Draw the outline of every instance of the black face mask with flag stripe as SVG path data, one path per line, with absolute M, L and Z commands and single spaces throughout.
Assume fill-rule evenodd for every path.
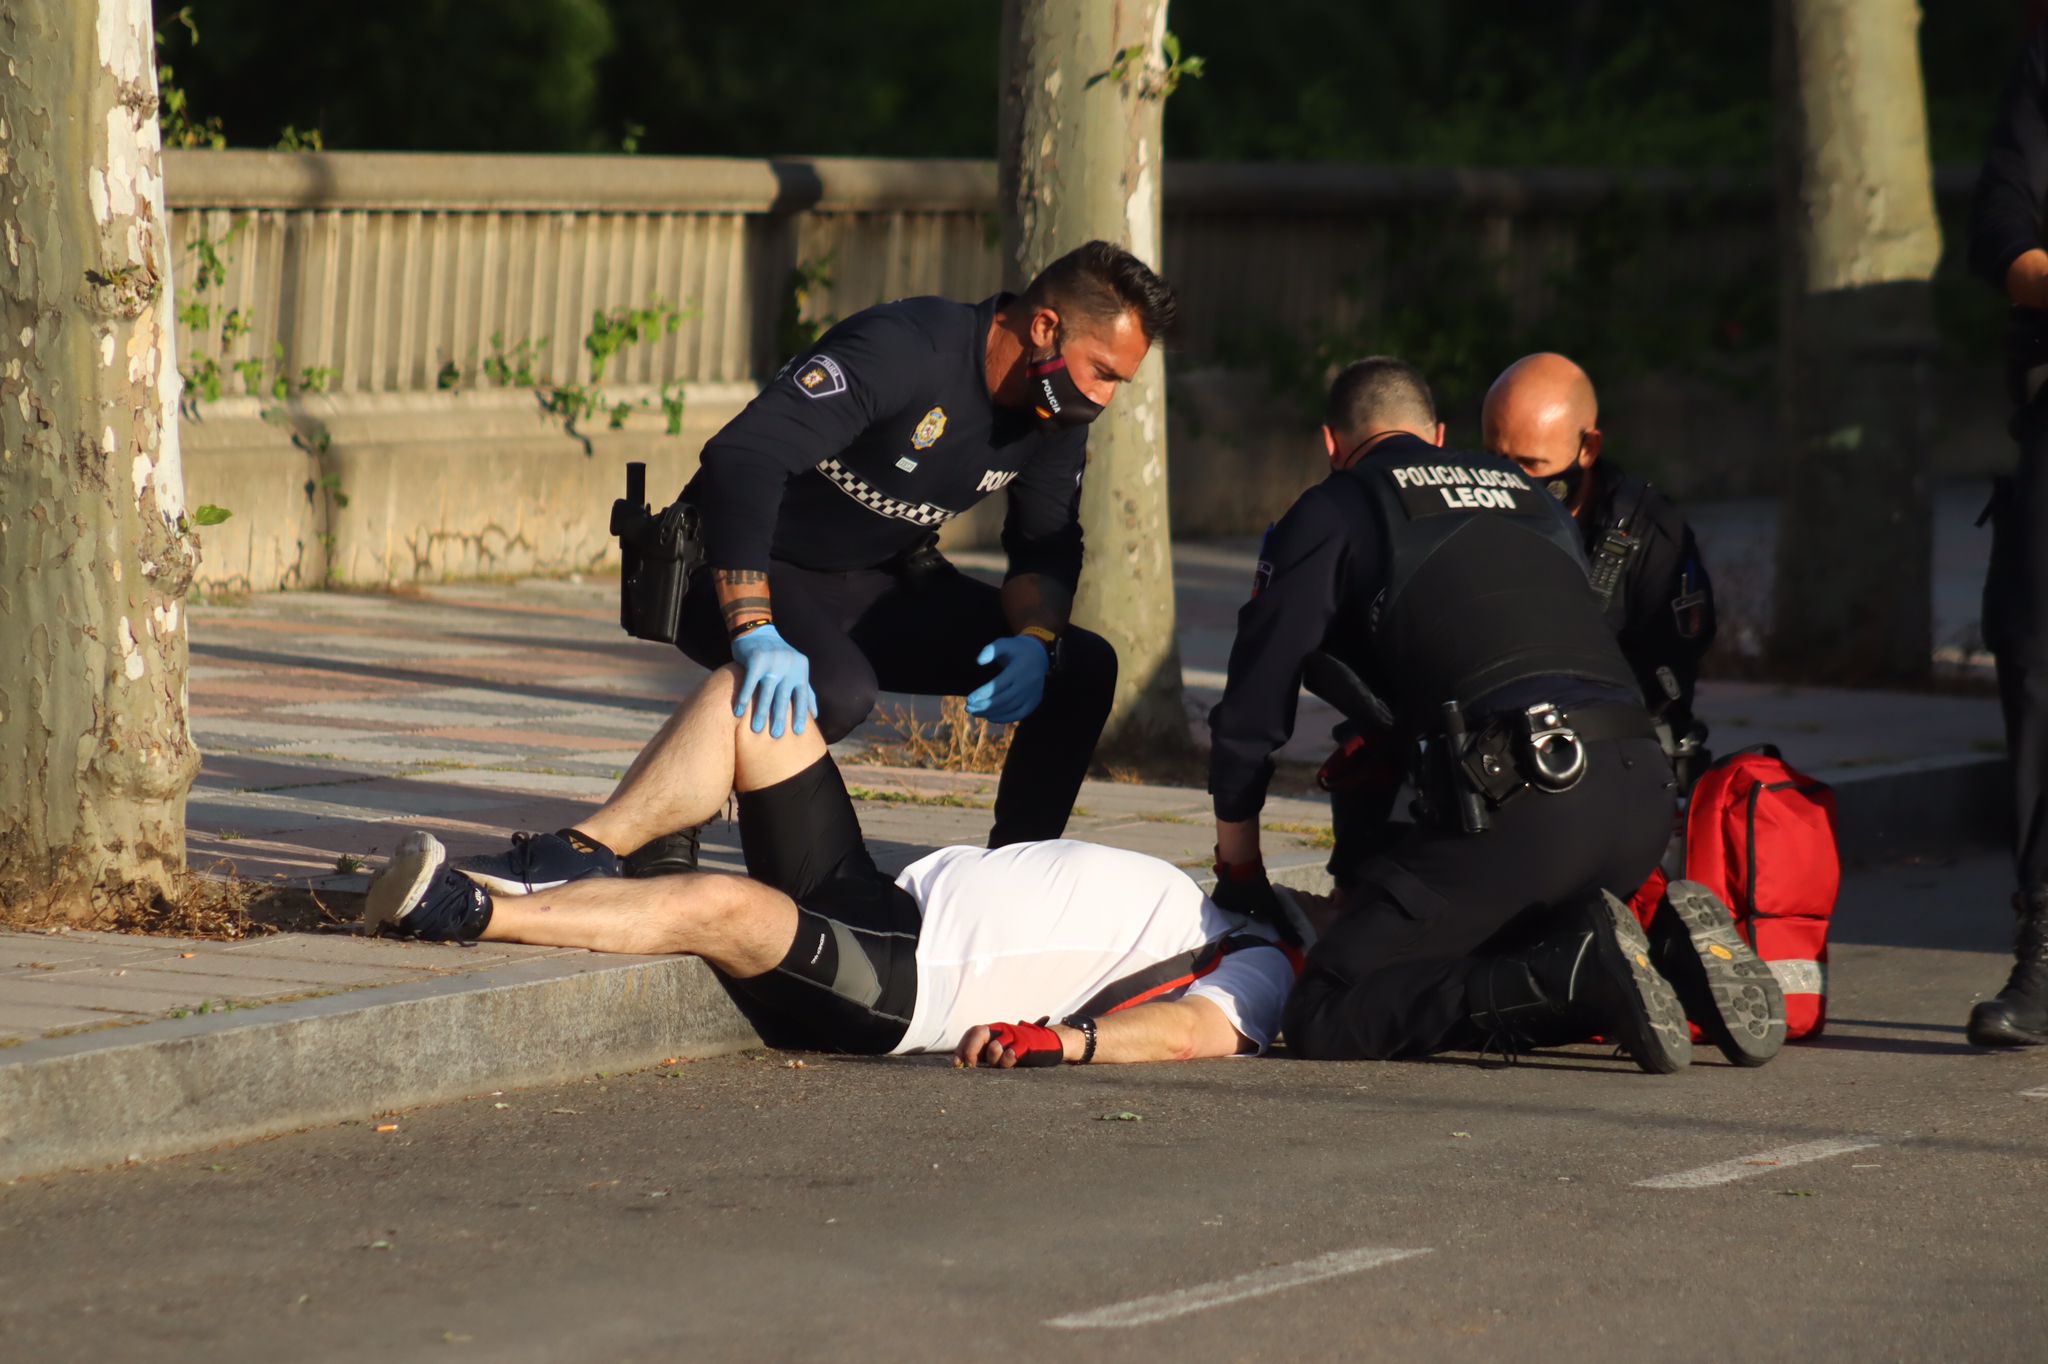
M 1032 362 L 1026 370 L 1031 402 L 1036 415 L 1042 424 L 1059 427 L 1077 427 L 1089 424 L 1104 411 L 1103 406 L 1094 402 L 1083 393 L 1074 379 L 1063 355 L 1056 350 L 1046 358 Z

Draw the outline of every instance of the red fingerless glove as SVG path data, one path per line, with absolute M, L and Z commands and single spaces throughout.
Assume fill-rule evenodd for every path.
M 1064 1060 L 1064 1043 L 1051 1028 L 1026 1022 L 989 1024 L 993 1040 L 1016 1055 L 1018 1067 L 1056 1066 Z

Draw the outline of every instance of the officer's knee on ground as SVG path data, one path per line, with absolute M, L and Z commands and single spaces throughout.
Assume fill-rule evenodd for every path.
M 1284 1013 L 1283 1031 L 1289 1055 L 1302 1059 L 1353 1060 L 1392 1060 L 1390 1050 L 1354 1036 L 1345 1021 L 1344 998 L 1354 987 L 1336 978 L 1310 973 L 1301 979 L 1287 1002 Z

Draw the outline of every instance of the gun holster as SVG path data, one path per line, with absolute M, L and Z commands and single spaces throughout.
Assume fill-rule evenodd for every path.
M 959 571 L 944 555 L 938 546 L 938 536 L 934 534 L 910 549 L 892 558 L 884 567 L 913 592 L 924 592 L 938 584 L 945 575 L 955 574 Z
M 622 564 L 620 608 L 620 625 L 632 637 L 674 645 L 678 639 L 683 602 L 691 574 L 705 562 L 701 517 L 695 507 L 679 499 L 657 514 L 645 502 L 645 463 L 628 463 L 626 496 L 613 503 L 609 530 L 620 541 Z

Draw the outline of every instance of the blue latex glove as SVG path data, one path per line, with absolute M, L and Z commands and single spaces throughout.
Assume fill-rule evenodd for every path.
M 1001 669 L 995 677 L 967 695 L 966 711 L 994 723 L 1015 723 L 1029 716 L 1040 705 L 1051 661 L 1046 645 L 1031 636 L 1012 636 L 990 643 L 977 655 L 976 662 L 983 665 L 996 664 Z
M 751 731 L 758 734 L 767 726 L 772 738 L 781 738 L 786 726 L 799 736 L 804 733 L 807 722 L 818 714 L 815 692 L 809 684 L 809 665 L 807 657 L 786 642 L 772 624 L 742 634 L 731 646 L 735 661 L 745 670 L 734 713 L 736 718 L 745 716 L 752 703 Z

